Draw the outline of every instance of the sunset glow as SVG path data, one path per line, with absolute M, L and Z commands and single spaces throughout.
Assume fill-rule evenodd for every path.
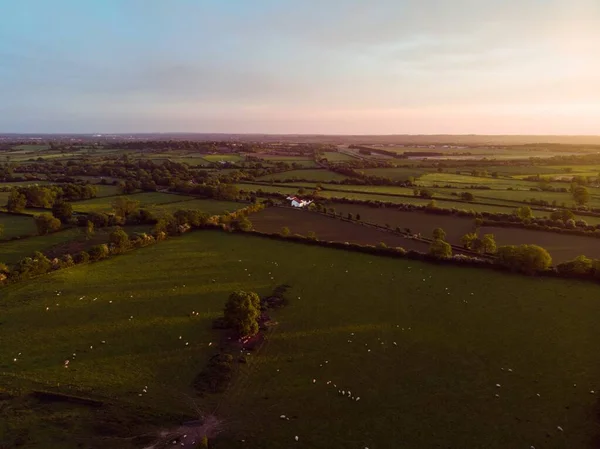
M 600 134 L 600 3 L 596 0 L 514 0 L 502 1 L 380 0 L 367 2 L 355 0 L 258 1 L 206 1 L 110 0 L 86 3 L 78 0 L 34 1 L 0 1 L 0 12 L 4 18 L 0 31 L 0 132 L 133 132 L 156 131 L 369 134 L 414 133 L 543 134 Z

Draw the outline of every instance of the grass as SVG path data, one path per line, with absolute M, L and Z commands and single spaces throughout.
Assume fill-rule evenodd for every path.
M 206 161 L 213 162 L 223 161 L 230 162 L 239 162 L 243 161 L 244 158 L 238 154 L 206 154 L 208 155 L 203 155 L 203 157 Z
M 402 168 L 386 168 L 364 169 L 358 171 L 370 176 L 376 176 L 384 178 L 388 178 L 394 181 L 405 181 L 410 179 L 408 178 L 417 178 L 426 172 L 424 170 L 409 168 Z
M 138 194 L 126 195 L 125 197 L 139 202 L 139 207 L 149 208 L 151 209 L 158 205 L 169 203 L 177 203 L 193 199 L 193 197 L 188 196 L 157 192 L 147 192 Z M 113 210 L 112 202 L 116 199 L 112 197 L 100 197 L 95 199 L 81 201 L 72 203 L 73 205 L 73 210 L 80 212 L 109 212 Z
M 0 213 L 0 224 L 3 228 L 3 232 L 0 235 L 0 239 L 9 239 L 13 237 L 29 235 L 33 235 L 38 232 L 32 217 Z
M 35 251 L 44 252 L 56 245 L 67 243 L 80 235 L 81 231 L 78 229 L 70 229 L 43 236 L 35 236 L 22 239 L 5 242 L 0 242 L 0 262 L 8 264 L 13 264 L 25 257 L 32 256 Z
M 162 213 L 166 212 L 171 213 L 181 209 L 189 210 L 190 209 L 196 210 L 213 215 L 219 215 L 228 212 L 232 212 L 246 206 L 246 204 L 232 201 L 222 201 L 207 199 L 194 199 L 185 201 L 158 205 L 153 208 L 157 213 Z
M 347 154 L 342 153 L 338 152 L 325 152 L 322 156 L 331 162 L 335 162 L 350 161 L 355 160 L 357 159 Z
M 305 170 L 294 170 L 262 176 L 256 180 L 261 181 L 279 180 L 292 179 L 300 179 L 319 182 L 336 181 L 340 181 L 349 178 L 343 175 L 323 169 L 316 169 L 314 170 L 309 169 Z
M 396 447 L 397 442 L 412 449 L 439 447 L 553 447 L 586 448 L 600 430 L 593 412 L 600 373 L 597 357 L 600 335 L 596 330 L 600 305 L 594 284 L 522 277 L 493 272 L 391 259 L 217 232 L 197 232 L 102 262 L 56 272 L 24 284 L 3 288 L 0 370 L 5 387 L 50 387 L 65 391 L 109 396 L 116 401 L 143 405 L 157 410 L 187 408 L 183 395 L 191 393 L 189 383 L 214 351 L 207 343 L 216 340 L 209 321 L 220 313 L 227 295 L 235 288 L 267 293 L 279 282 L 292 285 L 292 303 L 274 316 L 278 323 L 259 352 L 251 354 L 226 395 L 197 401 L 203 409 L 216 410 L 208 404 L 218 401 L 217 416 L 225 421 L 224 431 L 211 447 L 267 449 L 292 446 L 298 434 L 298 447 Z M 39 427 L 46 414 L 38 411 L 27 423 L 27 448 L 47 448 L 49 435 L 63 435 L 59 448 L 74 449 L 81 441 L 57 426 Z M 341 397 L 337 389 L 351 390 L 360 402 Z M 77 353 L 68 370 L 63 368 L 63 359 Z M 114 447 L 132 447 L 115 439 Z M 145 384 L 149 393 L 137 396 Z M 291 417 L 290 421 L 280 420 L 281 413 Z M 201 314 L 190 319 L 192 309 Z

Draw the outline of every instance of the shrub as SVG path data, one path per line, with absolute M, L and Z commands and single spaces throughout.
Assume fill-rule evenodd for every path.
M 77 264 L 85 263 L 89 262 L 90 258 L 90 255 L 85 251 L 81 251 L 74 256 L 74 262 Z
M 536 245 L 522 245 L 518 246 L 510 245 L 508 246 L 502 246 L 498 248 L 497 253 L 498 258 L 497 261 L 498 264 L 526 274 L 532 274 L 546 270 L 551 266 L 552 260 L 548 252 L 543 248 Z
M 95 261 L 105 258 L 109 255 L 109 249 L 107 245 L 105 244 L 100 244 L 94 246 L 90 248 L 89 252 L 90 260 Z
M 210 359 L 207 366 L 194 380 L 193 385 L 196 390 L 202 393 L 219 393 L 225 391 L 232 378 L 232 370 L 233 358 L 231 355 L 222 353 L 214 356 Z
M 435 239 L 430 245 L 429 250 L 429 254 L 437 258 L 448 258 L 452 256 L 452 249 L 450 245 L 446 242 L 440 239 Z

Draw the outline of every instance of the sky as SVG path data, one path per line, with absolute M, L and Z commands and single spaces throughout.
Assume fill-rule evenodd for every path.
M 83 133 L 186 132 L 337 134 L 539 134 L 600 135 L 600 0 L 97 0 L 0 0 L 0 132 L 79 132 Z

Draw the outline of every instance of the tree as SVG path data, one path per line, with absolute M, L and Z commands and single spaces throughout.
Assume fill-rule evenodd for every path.
M 311 240 L 317 240 L 317 234 L 313 231 L 309 231 L 307 234 L 307 238 Z
M 531 219 L 533 215 L 532 212 L 531 208 L 527 206 L 523 206 L 516 209 L 515 208 L 514 215 L 515 215 L 522 220 L 526 220 Z
M 105 244 L 99 244 L 101 245 L 96 245 L 90 248 L 89 252 L 89 256 L 90 260 L 95 261 L 105 258 L 109 255 L 109 249 L 107 245 Z
M 64 223 L 68 223 L 72 219 L 72 215 L 73 211 L 71 203 L 59 200 L 54 203 L 52 210 L 52 215 L 59 220 Z
M 575 202 L 579 205 L 583 205 L 587 204 L 590 200 L 590 196 L 589 192 L 587 188 L 582 186 L 577 186 L 573 188 L 572 193 L 573 198 Z
M 94 228 L 94 224 L 93 222 L 88 220 L 86 224 L 84 232 L 86 239 L 86 240 L 90 240 L 94 235 L 95 233 Z
M 236 291 L 230 295 L 224 309 L 224 318 L 227 324 L 233 328 L 241 337 L 252 336 L 258 333 L 259 328 L 258 323 L 258 319 L 260 315 L 260 298 L 256 293 L 252 292 Z
M 17 189 L 13 189 L 10 193 L 6 206 L 8 211 L 16 213 L 21 212 L 25 209 L 27 202 L 25 195 L 19 193 Z
M 552 264 L 552 259 L 549 253 L 543 248 L 536 245 L 522 245 L 518 246 L 511 245 L 507 246 L 502 246 L 497 249 L 497 263 L 506 267 L 528 274 L 533 274 L 536 272 L 547 270 Z
M 592 271 L 593 267 L 593 260 L 581 255 L 570 261 L 565 262 L 561 263 L 556 266 L 557 271 L 562 274 L 567 274 L 584 275 L 588 274 Z
M 287 227 L 283 227 L 280 234 L 283 236 L 289 236 L 291 232 L 289 228 Z
M 361 220 L 361 218 L 360 214 L 357 213 L 356 216 L 356 220 L 359 221 Z
M 215 194 L 214 192 L 214 197 L 218 199 L 232 201 L 238 198 L 239 191 L 236 186 L 229 184 L 219 184 L 216 189 Z
M 435 228 L 433 231 L 433 239 L 436 240 L 440 240 L 445 241 L 446 235 L 445 231 L 441 228 Z
M 248 231 L 252 230 L 253 226 L 251 222 L 247 216 L 242 216 L 235 219 L 231 222 L 231 227 L 236 230 L 247 231 Z
M 129 235 L 121 228 L 119 227 L 113 231 L 109 236 L 109 241 L 113 246 L 114 250 L 112 251 L 118 254 L 126 250 L 130 246 Z
M 468 192 L 462 192 L 460 195 L 461 199 L 465 200 L 466 201 L 472 201 L 474 200 L 474 196 L 472 193 Z
M 495 240 L 495 236 L 492 234 L 484 234 L 483 238 L 481 240 L 480 251 L 484 253 L 485 254 L 493 254 L 497 251 L 497 246 Z
M 439 258 L 448 258 L 452 256 L 452 248 L 448 243 L 441 239 L 435 239 L 431 244 L 429 250 L 429 254 Z
M 61 226 L 61 221 L 48 213 L 44 213 L 35 217 L 34 219 L 39 235 L 45 235 L 49 233 L 58 231 Z
M 133 200 L 126 197 L 117 197 L 112 204 L 116 216 L 124 218 L 136 211 L 139 205 L 139 201 Z
M 572 211 L 571 211 L 567 209 L 563 209 L 554 211 L 549 215 L 552 220 L 561 220 L 565 222 L 571 219 L 575 219 L 575 216 Z
M 477 233 L 470 233 L 463 235 L 461 238 L 461 242 L 463 245 L 463 247 L 470 250 L 473 249 L 474 243 L 478 238 L 478 237 Z

